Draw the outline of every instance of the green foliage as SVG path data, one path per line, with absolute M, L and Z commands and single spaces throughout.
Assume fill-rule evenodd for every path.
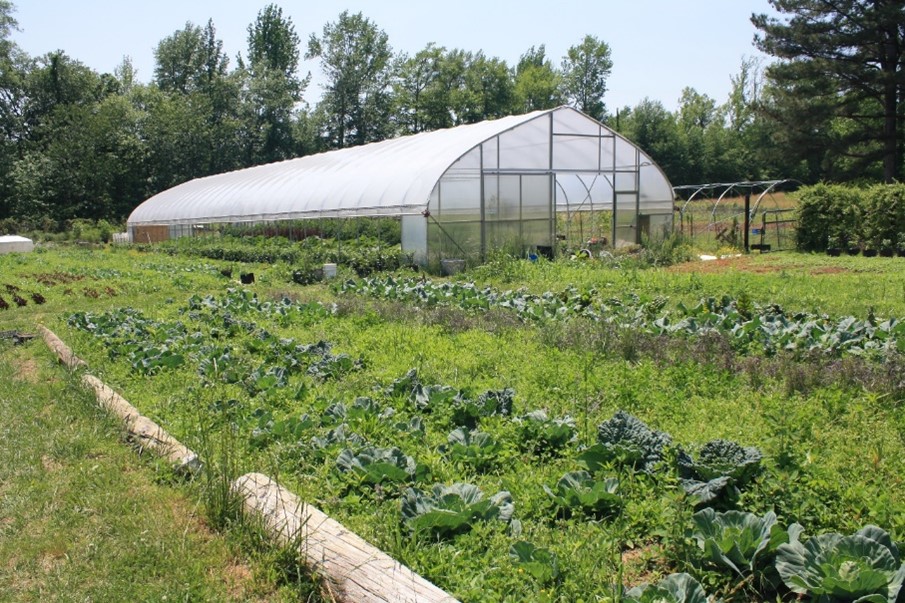
M 905 234 L 905 184 L 890 184 L 888 185 L 876 185 L 865 190 L 864 225 L 864 232 L 866 240 L 872 245 L 874 249 L 887 248 L 892 248 L 892 244 Z M 887 241 L 887 245 L 883 245 L 883 240 Z
M 864 203 L 864 195 L 860 189 L 839 185 L 819 184 L 801 189 L 798 193 L 798 219 L 796 237 L 798 248 L 805 251 L 821 251 L 827 248 L 829 237 L 835 237 L 843 243 L 857 244 L 863 236 L 861 219 Z
M 693 519 L 694 526 L 691 534 L 703 554 L 703 561 L 717 566 L 730 569 L 741 577 L 746 576 L 772 562 L 778 545 L 788 542 L 787 532 L 776 525 L 776 515 L 772 512 L 767 512 L 762 518 L 750 513 L 738 511 L 717 512 L 710 508 L 706 508 L 694 514 Z
M 651 473 L 664 458 L 665 449 L 672 442 L 668 433 L 651 430 L 646 424 L 627 412 L 620 410 L 612 418 L 598 425 L 598 443 L 579 454 L 578 461 L 592 471 L 597 471 L 610 464 L 623 465 L 636 468 Z
M 445 539 L 471 530 L 476 523 L 497 520 L 507 523 L 511 520 L 514 508 L 510 492 L 502 491 L 486 499 L 480 489 L 474 485 L 463 483 L 456 483 L 449 486 L 435 484 L 429 494 L 409 488 L 403 494 L 401 506 L 402 519 L 411 531 L 419 535 L 428 535 L 433 539 Z
M 381 140 L 388 137 L 391 132 L 390 112 L 391 104 L 389 92 L 392 72 L 392 53 L 387 34 L 361 13 L 352 14 L 343 10 L 336 22 L 325 24 L 320 38 L 313 34 L 309 37 L 306 59 L 319 59 L 327 81 L 323 97 L 317 108 L 323 117 L 327 148 L 344 148 Z
M 574 514 L 584 514 L 598 519 L 607 516 L 615 514 L 622 508 L 624 501 L 618 492 L 619 488 L 619 480 L 615 478 L 608 478 L 604 480 L 595 480 L 587 471 L 574 471 L 563 475 L 552 490 L 544 485 L 544 489 L 552 500 L 559 514 L 568 517 Z
M 611 73 L 613 65 L 610 48 L 607 43 L 591 35 L 586 35 L 578 45 L 569 48 L 562 64 L 565 95 L 578 109 L 596 119 L 603 120 L 607 114 L 603 98 L 607 88 L 607 81 Z
M 548 549 L 536 547 L 533 543 L 525 541 L 518 541 L 511 546 L 509 551 L 510 557 L 515 565 L 530 575 L 541 584 L 546 584 L 557 581 L 561 574 L 557 555 Z
M 622 600 L 626 603 L 708 603 L 709 599 L 699 582 L 685 572 L 677 574 L 671 574 L 654 585 L 645 584 L 634 588 L 626 592 Z
M 789 528 L 789 542 L 777 548 L 776 568 L 785 583 L 793 592 L 803 595 L 809 595 L 817 600 L 855 601 L 875 603 L 895 603 L 905 578 L 905 567 L 900 558 L 898 549 L 885 531 L 875 526 L 867 526 L 849 537 L 834 533 L 817 535 L 802 543 L 800 539 L 804 529 L 799 525 L 795 524 Z
M 848 2 L 843 5 L 830 1 L 784 0 L 773 4 L 774 14 L 754 14 L 751 21 L 759 31 L 755 40 L 759 49 L 777 58 L 767 69 L 767 76 L 775 89 L 773 114 L 784 129 L 798 135 L 804 149 L 788 148 L 800 158 L 802 151 L 820 150 L 807 159 L 835 167 L 829 177 L 862 177 L 865 171 L 882 165 L 882 172 L 874 171 L 888 184 L 902 177 L 902 149 L 895 139 L 902 128 L 903 83 L 900 76 L 901 60 L 890 49 L 900 47 L 905 41 L 905 33 L 900 26 L 902 19 L 901 7 L 867 2 Z

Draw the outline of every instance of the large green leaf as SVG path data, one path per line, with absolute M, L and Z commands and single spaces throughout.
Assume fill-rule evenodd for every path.
M 474 484 L 456 483 L 449 486 L 435 484 L 429 494 L 408 487 L 402 495 L 401 510 L 402 519 L 413 533 L 428 533 L 437 538 L 447 538 L 469 530 L 474 523 L 498 520 L 508 523 L 512 520 L 514 505 L 510 494 L 506 491 L 499 492 L 489 499 L 485 499 L 482 492 Z
M 662 460 L 664 450 L 671 441 L 671 437 L 666 433 L 652 430 L 644 423 L 630 414 L 620 410 L 610 419 L 598 426 L 598 446 L 593 447 L 593 456 L 586 461 L 590 464 L 597 465 L 607 461 L 636 467 L 645 471 L 652 471 L 657 463 Z
M 692 535 L 703 552 L 705 561 L 729 568 L 741 576 L 754 571 L 760 556 L 769 549 L 776 519 L 776 515 L 770 511 L 762 518 L 750 513 L 735 511 L 719 513 L 708 507 L 694 514 L 693 519 L 694 526 Z
M 625 594 L 623 601 L 627 603 L 709 603 L 707 595 L 700 583 L 688 574 L 684 573 L 678 573 L 669 575 L 654 585 L 645 584 L 631 589 Z
M 849 537 L 834 533 L 818 535 L 803 543 L 799 540 L 802 530 L 796 525 L 790 528 L 790 542 L 777 548 L 776 568 L 783 581 L 793 592 L 818 598 L 827 598 L 831 600 L 895 603 L 905 577 L 905 565 L 898 565 L 897 551 L 885 531 L 873 525 Z
M 557 555 L 547 549 L 539 548 L 532 543 L 525 541 L 519 541 L 510 546 L 509 554 L 514 563 L 530 575 L 543 584 L 557 580 L 560 576 L 560 570 Z
M 557 483 L 554 490 L 544 485 L 545 490 L 561 513 L 567 516 L 577 513 L 598 517 L 602 517 L 617 512 L 623 505 L 623 498 L 618 494 L 619 482 L 615 477 L 600 481 L 596 480 L 586 471 L 576 471 L 565 474 Z

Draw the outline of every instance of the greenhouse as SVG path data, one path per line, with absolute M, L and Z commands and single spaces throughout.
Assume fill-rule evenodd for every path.
M 663 172 L 641 149 L 599 122 L 568 106 L 548 110 L 440 130 L 239 170 L 189 181 L 153 196 L 134 210 L 128 220 L 128 232 L 133 242 L 149 242 L 206 232 L 218 224 L 258 224 L 284 220 L 391 216 L 401 220 L 402 248 L 423 265 L 450 258 L 481 261 L 494 248 L 516 253 L 531 251 L 552 256 L 559 240 L 604 242 L 619 247 L 672 228 L 673 190 Z

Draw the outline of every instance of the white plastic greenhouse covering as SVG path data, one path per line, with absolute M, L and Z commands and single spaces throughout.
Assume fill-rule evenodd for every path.
M 128 219 L 128 230 L 134 241 L 150 240 L 152 230 L 169 238 L 186 235 L 203 225 L 336 217 L 389 216 L 402 217 L 402 244 L 422 263 L 430 258 L 483 257 L 490 248 L 509 245 L 552 249 L 556 234 L 556 211 L 572 214 L 589 211 L 611 212 L 613 242 L 640 242 L 641 231 L 672 224 L 673 188 L 659 167 L 635 145 L 595 120 L 568 106 L 558 108 L 388 140 L 192 180 L 157 194 L 138 206 Z

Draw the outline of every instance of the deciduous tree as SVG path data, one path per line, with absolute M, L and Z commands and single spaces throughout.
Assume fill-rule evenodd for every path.
M 613 66 L 610 49 L 606 43 L 591 35 L 586 35 L 579 45 L 570 47 L 562 63 L 563 79 L 563 90 L 570 103 L 588 115 L 602 121 L 606 116 L 606 107 L 603 99 L 607 89 L 607 82 Z
M 391 120 L 392 53 L 387 34 L 373 22 L 359 13 L 353 14 L 343 11 L 336 22 L 325 24 L 320 38 L 312 34 L 309 40 L 306 58 L 319 58 L 326 80 L 323 96 L 320 106 L 325 120 L 325 133 L 330 148 L 342 148 L 381 140 L 393 134 L 393 128 Z

